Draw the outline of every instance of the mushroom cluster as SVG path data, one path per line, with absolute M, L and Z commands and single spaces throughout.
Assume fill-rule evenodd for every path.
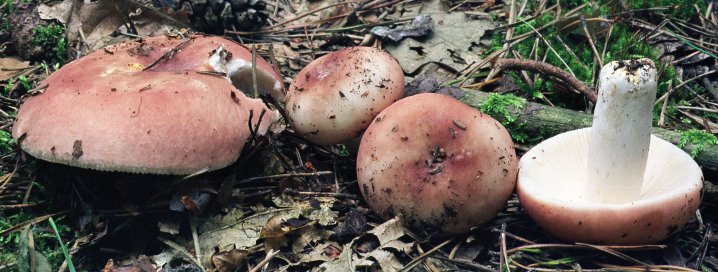
M 609 63 L 601 71 L 593 127 L 565 133 L 544 141 L 527 152 L 518 163 L 511 137 L 498 121 L 448 96 L 428 93 L 402 98 L 404 81 L 402 68 L 388 53 L 371 47 L 352 47 L 326 55 L 309 64 L 297 75 L 286 96 L 286 115 L 294 131 L 316 144 L 339 144 L 363 134 L 357 155 L 357 177 L 360 190 L 370 207 L 383 218 L 400 216 L 413 228 L 437 230 L 445 234 L 464 232 L 493 218 L 504 206 L 518 181 L 517 190 L 522 206 L 537 223 L 560 239 L 601 244 L 639 244 L 662 240 L 685 224 L 700 205 L 703 178 L 699 167 L 682 149 L 651 135 L 651 112 L 656 90 L 656 67 L 649 59 Z M 193 35 L 187 38 L 155 37 L 112 45 L 66 65 L 43 81 L 40 93 L 27 99 L 17 114 L 12 135 L 26 152 L 43 160 L 97 170 L 179 175 L 222 168 L 236 161 L 246 140 L 253 134 L 264 134 L 280 116 L 258 99 L 249 98 L 242 92 L 258 87 L 258 91 L 284 103 L 285 95 L 281 78 L 266 61 L 256 58 L 257 83 L 253 82 L 252 54 L 247 48 L 226 39 Z
M 361 135 L 375 116 L 385 108 L 401 98 L 404 93 L 404 78 L 403 71 L 397 61 L 389 53 L 376 48 L 358 46 L 332 52 L 313 61 L 299 72 L 290 86 L 287 96 L 286 114 L 293 129 L 305 139 L 318 144 L 334 144 L 341 143 Z
M 402 99 L 404 84 L 403 72 L 396 60 L 384 51 L 369 47 L 352 47 L 328 54 L 315 60 L 297 74 L 287 93 L 286 114 L 293 129 L 304 138 L 318 144 L 333 144 L 345 142 L 363 134 L 357 154 L 357 176 L 361 191 L 369 205 L 381 216 L 387 219 L 399 215 L 410 225 L 419 228 L 429 228 L 445 233 L 459 233 L 492 219 L 505 204 L 515 186 L 518 163 L 510 136 L 502 125 L 490 117 L 450 97 L 438 94 L 421 94 Z
M 187 38 L 154 37 L 109 46 L 68 64 L 48 77 L 42 84 L 42 92 L 27 99 L 20 109 L 13 130 L 13 136 L 24 150 L 35 157 L 53 162 L 97 170 L 163 174 L 187 174 L 202 170 L 213 170 L 227 166 L 237 159 L 245 142 L 252 133 L 264 134 L 279 115 L 267 108 L 261 100 L 249 98 L 236 89 L 251 86 L 252 54 L 247 48 L 228 40 L 217 37 L 191 36 Z M 258 57 L 257 62 L 257 77 L 260 90 L 280 100 L 284 97 L 281 79 L 268 63 Z M 257 127 L 250 128 L 248 122 Z
M 503 207 L 513 191 L 516 180 L 518 163 L 513 144 L 508 132 L 500 123 L 489 116 L 450 97 L 441 94 L 425 93 L 402 99 L 383 110 L 374 120 L 363 136 L 359 148 L 357 160 L 357 176 L 360 190 L 370 207 L 381 216 L 387 219 L 396 216 L 404 218 L 408 224 L 418 229 L 428 229 L 440 231 L 445 234 L 466 232 L 471 228 L 492 219 Z
M 526 211 L 538 224 L 558 238 L 570 241 L 605 244 L 643 244 L 659 241 L 674 233 L 691 218 L 700 205 L 703 182 L 701 169 L 683 150 L 650 134 L 652 123 L 652 108 L 656 92 L 656 71 L 652 60 L 642 59 L 629 61 L 612 62 L 602 68 L 599 79 L 599 98 L 596 105 L 592 127 L 568 132 L 549 139 L 532 148 L 520 159 L 517 191 L 522 205 Z

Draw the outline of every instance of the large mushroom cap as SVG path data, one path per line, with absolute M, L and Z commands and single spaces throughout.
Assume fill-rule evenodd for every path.
M 44 92 L 29 98 L 19 110 L 12 134 L 26 152 L 43 160 L 98 170 L 166 174 L 186 174 L 205 169 L 212 170 L 227 166 L 236 160 L 250 133 L 248 124 L 250 110 L 254 112 L 252 123 L 257 124 L 261 111 L 266 111 L 258 133 L 264 133 L 276 115 L 259 100 L 248 98 L 234 87 L 227 77 L 199 72 L 215 71 L 208 59 L 219 50 L 225 50 L 224 61 L 237 66 L 248 53 L 247 49 L 228 40 L 215 37 L 192 36 L 189 40 L 158 37 L 123 43 L 111 46 L 68 64 L 47 78 Z M 179 49 L 167 59 L 162 59 L 149 69 L 143 71 L 172 49 Z M 268 68 L 266 62 L 257 60 L 259 69 Z M 271 76 L 268 85 L 273 85 L 272 69 L 265 73 Z
M 605 244 L 633 244 L 650 243 L 662 240 L 679 229 L 693 216 L 700 203 L 703 180 L 700 168 L 685 152 L 670 143 L 653 136 L 651 138 L 645 174 L 640 194 L 635 201 L 617 204 L 610 204 L 593 201 L 582 193 L 587 177 L 588 145 L 591 127 L 558 135 L 539 144 L 526 153 L 520 161 L 517 189 L 521 203 L 531 217 L 540 225 L 555 236 L 563 240 Z
M 352 47 L 324 55 L 312 62 L 299 72 L 290 86 L 287 96 L 286 112 L 290 123 L 296 132 L 311 141 L 320 144 L 334 144 L 344 142 L 360 135 L 379 112 L 403 96 L 404 80 L 403 72 L 397 61 L 388 53 L 376 48 L 368 47 Z
M 400 100 L 387 108 L 376 117 L 363 136 L 357 156 L 357 176 L 360 189 L 369 206 L 381 216 L 388 219 L 399 214 L 414 228 L 440 230 L 447 233 L 459 233 L 492 219 L 505 204 L 513 190 L 516 180 L 518 164 L 512 140 L 503 126 L 491 117 L 452 98 L 444 95 L 427 93 L 413 96 Z

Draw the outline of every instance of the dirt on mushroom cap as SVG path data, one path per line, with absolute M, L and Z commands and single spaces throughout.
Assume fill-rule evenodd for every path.
M 321 144 L 331 144 L 340 143 L 360 135 L 379 112 L 403 96 L 404 76 L 401 68 L 391 55 L 379 49 L 368 47 L 353 47 L 328 54 L 314 61 L 297 74 L 288 91 L 286 111 L 289 121 L 297 132 L 310 141 Z
M 168 174 L 187 174 L 200 170 L 221 168 L 235 161 L 249 135 L 248 122 L 250 109 L 255 113 L 251 123 L 257 123 L 261 110 L 265 111 L 259 133 L 266 131 L 275 116 L 261 101 L 250 99 L 235 89 L 226 77 L 197 73 L 209 69 L 203 66 L 212 50 L 232 42 L 214 37 L 193 36 L 190 40 L 158 37 L 119 44 L 95 52 L 66 66 L 49 76 L 44 83 L 47 87 L 43 93 L 29 98 L 20 109 L 12 134 L 27 152 L 44 160 L 99 170 Z M 148 70 L 142 71 L 183 42 L 187 44 Z M 235 55 L 244 54 L 233 44 Z
M 518 163 L 509 133 L 496 120 L 447 96 L 436 94 L 421 94 L 400 100 L 380 113 L 374 120 L 363 136 L 357 159 L 357 175 L 361 191 L 370 206 L 380 215 L 386 218 L 401 214 L 409 224 L 417 228 L 439 230 L 449 233 L 463 232 L 494 217 L 505 204 L 514 188 Z

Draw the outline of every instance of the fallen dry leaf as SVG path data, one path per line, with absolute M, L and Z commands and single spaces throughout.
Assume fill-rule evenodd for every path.
M 260 235 L 264 238 L 275 238 L 282 237 L 291 231 L 293 229 L 289 226 L 285 225 L 280 215 L 275 215 L 267 220 L 266 224 L 261 228 Z
M 0 58 L 0 81 L 6 81 L 11 78 L 16 76 L 21 73 L 25 70 L 31 67 L 29 61 L 23 61 L 17 58 L 13 57 L 7 57 L 5 58 Z
M 485 46 L 480 46 L 480 41 L 486 31 L 495 28 L 494 22 L 488 18 L 476 20 L 460 12 L 448 13 L 446 7 L 438 0 L 426 1 L 421 10 L 416 10 L 416 15 L 423 14 L 430 14 L 434 22 L 434 30 L 424 39 L 420 40 L 408 38 L 397 44 L 388 44 L 386 48 L 397 60 L 406 73 L 412 73 L 430 62 L 438 62 L 452 68 L 456 71 L 461 71 L 471 64 L 481 61 L 479 49 L 483 50 Z
M 125 26 L 132 25 L 139 36 L 154 36 L 167 34 L 187 27 L 187 16 L 180 11 L 163 15 L 148 7 L 144 7 L 127 0 L 101 0 L 94 2 L 88 2 L 72 0 L 64 0 L 66 1 L 43 4 L 37 9 L 41 18 L 47 20 L 54 19 L 66 24 L 68 36 L 69 46 L 81 42 L 88 46 L 83 48 L 83 53 L 93 51 L 110 44 L 129 39 L 134 39 L 130 36 L 111 36 L 115 31 L 132 32 Z
M 301 26 L 315 22 L 316 22 L 350 11 L 353 7 L 351 2 L 344 4 L 336 5 L 339 3 L 347 1 L 333 0 L 325 0 L 321 1 L 287 1 L 292 8 L 291 10 L 286 9 L 279 12 L 279 17 L 285 20 L 294 20 L 283 25 L 283 27 L 297 26 Z M 301 18 L 297 18 L 301 15 L 308 15 Z M 315 11 L 316 12 L 308 13 L 311 11 Z
M 413 247 L 413 243 L 404 242 L 398 239 L 405 235 L 402 221 L 398 218 L 394 218 L 374 228 L 365 235 L 355 238 L 349 243 L 343 246 L 342 254 L 330 261 L 322 263 L 319 267 L 323 271 L 353 271 L 365 267 L 370 267 L 377 264 L 381 267 L 383 271 L 396 271 L 402 268 L 403 264 L 399 260 L 392 251 L 407 252 Z M 363 240 L 368 235 L 373 235 L 378 241 L 378 246 L 372 250 L 362 253 L 355 250 L 356 244 Z M 316 256 L 319 254 L 315 253 L 308 256 Z M 318 256 L 325 256 L 323 253 Z
M 280 209 L 270 208 L 249 216 L 238 219 L 236 215 L 229 214 L 224 216 L 217 216 L 210 218 L 203 219 L 203 224 L 199 226 L 199 234 L 200 248 L 202 252 L 201 260 L 203 264 L 209 264 L 211 260 L 208 254 L 217 248 L 221 251 L 229 250 L 235 248 L 247 248 L 256 245 L 261 236 L 261 230 L 266 224 L 269 219 L 276 216 L 282 220 L 286 220 L 299 217 L 302 211 L 298 208 L 286 208 Z M 192 247 L 191 240 L 187 245 Z
M 298 231 L 295 239 L 292 243 L 292 253 L 299 255 L 307 250 L 307 249 L 312 247 L 313 243 L 327 239 L 331 236 L 332 232 L 327 230 L 319 229 L 313 225 L 308 225 L 310 226 L 305 227 Z
M 371 33 L 384 38 L 387 38 L 395 42 L 398 42 L 408 37 L 412 37 L 416 38 L 424 36 L 430 33 L 434 26 L 434 22 L 432 18 L 427 14 L 423 14 L 414 18 L 414 20 L 408 25 L 399 27 L 392 29 L 386 26 L 382 26 L 374 27 L 371 31 Z
M 318 223 L 323 226 L 335 225 L 337 222 L 338 213 L 330 209 L 336 201 L 336 198 L 330 197 L 318 197 L 301 200 L 289 197 L 276 197 L 272 200 L 277 207 L 288 207 L 299 208 L 301 211 L 303 216 Z
M 245 250 L 235 249 L 230 249 L 232 250 L 214 253 L 211 257 L 211 261 L 214 268 L 215 268 L 220 272 L 231 272 L 236 271 L 242 265 L 244 260 L 248 255 L 249 251 Z
M 128 265 L 120 266 L 116 266 L 112 259 L 108 260 L 105 266 L 101 272 L 153 272 L 157 270 L 155 266 L 150 258 L 144 255 L 140 255 L 132 264 Z

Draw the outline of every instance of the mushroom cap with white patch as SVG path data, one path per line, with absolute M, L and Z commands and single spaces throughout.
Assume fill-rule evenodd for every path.
M 52 74 L 42 83 L 45 87 L 42 93 L 29 97 L 19 110 L 13 129 L 13 136 L 26 152 L 43 160 L 96 170 L 162 174 L 186 174 L 225 167 L 236 160 L 251 133 L 249 127 L 250 111 L 253 112 L 251 123 L 256 124 L 264 111 L 257 134 L 263 134 L 279 115 L 267 108 L 261 100 L 249 98 L 235 88 L 229 78 L 213 73 L 217 72 L 207 61 L 221 46 L 233 55 L 226 60 L 230 63 L 236 58 L 251 56 L 247 49 L 231 41 L 216 37 L 192 36 L 187 39 L 156 37 L 113 45 L 72 62 Z M 274 73 L 270 70 L 265 73 L 271 76 L 265 86 L 273 86 L 277 79 L 270 75 Z M 258 59 L 258 70 L 271 68 L 267 63 Z

